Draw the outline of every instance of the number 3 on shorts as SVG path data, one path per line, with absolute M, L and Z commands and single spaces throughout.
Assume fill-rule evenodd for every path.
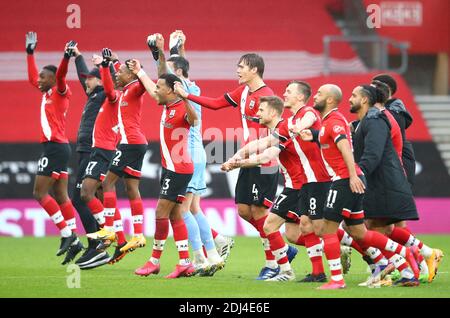
M 166 179 L 164 179 L 164 184 L 162 188 L 164 190 L 168 190 L 169 188 L 169 182 L 172 180 L 168 178 Z

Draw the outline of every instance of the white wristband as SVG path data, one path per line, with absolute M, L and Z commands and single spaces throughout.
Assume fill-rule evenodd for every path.
M 145 71 L 142 69 L 141 68 L 137 74 L 136 74 L 138 78 L 140 78 L 145 75 L 146 75 Z

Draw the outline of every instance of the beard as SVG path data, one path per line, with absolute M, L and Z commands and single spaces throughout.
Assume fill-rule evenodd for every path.
M 324 110 L 326 106 L 326 102 L 327 101 L 323 100 L 319 102 L 314 104 L 313 107 L 313 108 L 322 113 Z
M 352 114 L 358 113 L 358 112 L 361 108 L 361 104 L 355 104 L 357 105 L 351 104 L 349 105 L 351 105 L 350 109 L 350 113 L 354 113 Z

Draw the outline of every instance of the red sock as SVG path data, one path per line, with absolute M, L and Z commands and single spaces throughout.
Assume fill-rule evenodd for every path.
M 352 239 L 350 246 L 356 250 L 362 255 L 364 256 L 365 254 L 363 248 L 355 241 L 357 240 Z M 341 243 L 342 241 L 342 239 L 346 233 L 344 230 L 339 228 L 337 232 L 338 237 L 340 241 Z
M 65 220 L 68 227 L 74 232 L 76 232 L 76 224 L 75 213 L 75 209 L 70 199 L 65 202 L 59 205 L 60 207 L 61 212 Z
M 130 200 L 131 211 L 133 222 L 134 235 L 141 234 L 143 233 L 143 204 L 141 198 L 133 200 Z
M 268 235 L 267 235 L 272 253 L 272 255 L 277 255 L 276 258 L 278 264 L 284 264 L 288 262 L 288 258 L 286 253 L 287 249 L 288 248 L 285 248 L 287 244 L 284 241 L 279 231 L 277 231 Z
M 394 242 L 384 235 L 378 232 L 374 231 L 368 230 L 365 235 L 363 239 L 358 243 L 362 246 L 370 246 L 375 247 L 381 250 L 386 250 L 386 246 L 388 245 L 388 241 L 391 244 L 395 244 L 395 253 L 401 255 L 402 249 L 404 248 L 403 245 Z
M 319 237 L 313 232 L 303 236 L 308 255 L 312 264 L 312 274 L 317 275 L 321 273 L 324 273 L 324 269 L 322 259 L 322 250 L 321 241 Z
M 263 228 L 267 215 L 257 220 L 253 219 L 250 220 L 254 223 L 252 223 L 259 233 L 262 240 L 266 239 L 267 241 L 267 237 L 265 233 Z M 275 260 L 275 257 L 272 252 L 270 246 L 270 242 L 267 247 L 265 243 L 264 249 L 265 251 L 266 260 Z
M 60 230 L 64 229 L 67 225 L 61 212 L 60 213 L 60 208 L 55 199 L 50 196 L 51 195 L 46 195 L 43 199 L 39 201 L 40 204 L 52 219 L 54 223 L 58 228 Z
M 156 219 L 155 231 L 153 248 L 152 253 L 152 257 L 158 259 L 161 257 L 162 252 L 164 248 L 164 245 L 169 233 L 169 219 L 167 218 L 158 218 L 160 219 Z
M 101 227 L 103 227 L 105 222 L 105 218 L 103 214 L 104 210 L 103 204 L 101 202 L 98 198 L 95 197 L 88 202 L 87 201 L 87 205 L 91 212 L 94 217 L 100 226 Z
M 403 245 L 406 245 L 411 235 L 408 231 L 402 228 L 396 227 L 394 227 L 390 235 L 389 234 L 389 238 Z
M 417 245 L 420 250 L 423 246 L 423 243 L 416 237 L 412 234 L 408 228 L 394 227 L 389 238 L 396 242 L 400 243 L 402 245 L 406 246 Z
M 114 230 L 117 236 L 119 245 L 124 243 L 126 242 L 126 238 L 123 231 L 123 223 L 122 221 L 120 212 L 118 208 L 116 208 L 114 216 Z
M 179 219 L 181 220 L 172 220 L 170 221 L 172 226 L 175 243 L 177 247 L 179 254 L 179 258 L 182 259 L 188 259 L 189 257 L 188 235 L 187 229 L 183 219 Z
M 303 236 L 301 233 L 296 242 L 296 245 L 303 246 L 305 246 L 304 234 Z
M 114 215 L 116 207 L 117 198 L 116 197 L 116 193 L 113 191 L 109 192 L 104 192 L 103 196 L 104 196 L 103 204 L 104 206 L 104 210 L 105 224 L 103 224 L 107 227 L 113 227 L 114 221 Z
M 383 252 L 384 252 L 384 250 L 380 250 L 378 248 L 378 251 L 380 251 L 380 254 L 374 258 L 371 258 L 374 256 L 369 256 L 375 264 L 381 261 L 385 256 Z M 365 250 L 367 250 L 366 248 Z
M 211 227 L 211 231 L 213 239 L 215 239 L 219 233 L 212 228 Z
M 342 272 L 342 267 L 340 261 L 340 242 L 336 233 L 334 234 L 327 234 L 323 235 L 324 247 L 324 252 L 328 261 L 330 267 L 331 279 L 335 281 L 340 281 L 343 279 Z

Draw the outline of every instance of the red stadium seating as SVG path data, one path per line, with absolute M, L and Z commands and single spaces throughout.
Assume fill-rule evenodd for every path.
M 59 1 L 25 1 L 9 2 L 4 5 L 0 27 L 9 31 L 0 33 L 0 67 L 7 72 L 0 75 L 0 85 L 3 105 L 0 109 L 0 126 L 3 132 L 0 136 L 0 142 L 38 142 L 40 93 L 26 82 L 24 42 L 25 32 L 31 30 L 37 31 L 39 40 L 37 58 L 41 54 L 53 52 L 52 63 L 58 63 L 65 42 L 70 39 L 78 40 L 83 51 L 98 51 L 104 46 L 127 52 L 132 56 L 134 52 L 147 50 L 145 42 L 147 34 L 159 31 L 167 35 L 176 28 L 183 29 L 188 36 L 187 50 L 207 53 L 211 51 L 289 51 L 322 56 L 322 36 L 327 35 L 339 35 L 340 31 L 326 10 L 329 5 L 335 10 L 342 4 L 342 0 L 296 0 L 276 1 L 266 0 L 258 1 L 244 0 L 238 1 L 174 0 L 169 3 L 139 0 L 130 3 L 110 1 L 106 7 L 104 3 L 84 0 L 76 1 L 81 9 L 81 29 L 70 29 L 65 26 L 68 15 L 66 11 L 68 3 Z M 67 120 L 67 136 L 74 143 L 85 99 L 85 95 L 76 81 L 69 81 L 73 94 Z M 415 140 L 430 140 L 429 134 L 410 92 L 402 79 L 398 77 L 400 83 L 399 96 L 404 99 L 415 119 L 416 124 L 409 130 L 409 137 Z M 334 82 L 342 85 L 344 96 L 348 97 L 353 87 L 362 82 L 369 82 L 370 75 L 336 76 L 330 78 L 318 77 L 309 79 L 315 90 L 324 82 Z M 230 80 L 218 80 L 226 77 L 206 77 L 198 81 L 204 95 L 217 96 L 235 87 L 238 82 Z M 147 96 L 143 119 L 145 132 L 149 140 L 158 140 L 158 117 L 153 115 L 156 106 Z M 224 111 L 215 112 L 204 110 L 204 128 L 217 127 L 223 130 L 227 127 L 239 127 L 238 113 L 224 123 L 222 115 Z M 309 75 L 292 73 L 284 77 L 269 77 L 267 81 L 277 94 L 282 95 L 287 80 L 294 78 L 304 79 Z M 333 57 L 340 59 L 358 59 L 349 45 L 345 43 L 332 48 Z M 320 73 L 321 62 L 311 62 Z M 341 109 L 348 109 L 345 99 Z M 17 19 L 16 12 L 20 12 L 21 19 Z M 16 63 L 22 68 L 13 68 Z M 58 60 L 53 60 L 53 56 L 58 56 Z
M 340 31 L 325 8 L 336 0 L 298 0 L 276 1 L 265 0 L 261 1 L 248 0 L 234 1 L 184 0 L 173 0 L 169 3 L 141 0 L 136 0 L 131 3 L 114 0 L 107 3 L 82 0 L 76 2 L 81 8 L 81 29 L 70 29 L 66 27 L 66 20 L 69 15 L 66 11 L 68 3 L 59 1 L 39 1 L 27 0 L 7 3 L 4 7 L 0 26 L 2 30 L 9 30 L 0 35 L 0 51 L 23 51 L 24 34 L 31 29 L 39 33 L 39 51 L 61 51 L 68 39 L 76 39 L 85 50 L 98 50 L 105 46 L 118 50 L 146 50 L 145 39 L 149 33 L 160 32 L 167 35 L 176 28 L 183 29 L 186 34 L 190 35 L 187 44 L 189 50 L 218 50 L 222 51 L 239 50 L 284 50 L 307 51 L 311 53 L 322 53 L 322 35 L 339 35 Z M 349 45 L 342 45 L 333 50 L 335 57 L 342 58 L 354 57 L 355 54 Z M 21 18 L 17 20 L 15 12 L 20 12 Z

